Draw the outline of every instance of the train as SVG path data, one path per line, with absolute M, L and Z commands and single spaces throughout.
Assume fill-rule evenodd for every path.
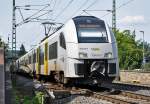
M 71 19 L 58 30 L 55 33 L 51 34 L 34 48 L 27 53 L 23 56 L 16 60 L 17 70 L 21 70 L 21 68 L 19 67 L 26 66 L 28 67 L 28 71 L 26 71 L 26 72 L 34 74 L 38 78 L 44 78 L 53 79 L 61 83 L 70 83 L 68 82 L 78 83 L 91 84 L 107 82 L 112 82 L 115 78 L 119 77 L 118 51 L 117 46 L 116 40 L 111 28 L 108 25 L 105 21 L 94 16 L 77 16 Z

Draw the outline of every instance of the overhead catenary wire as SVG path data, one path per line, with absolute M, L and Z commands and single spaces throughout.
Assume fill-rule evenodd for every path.
M 23 21 L 24 21 L 24 18 L 22 13 L 20 9 L 18 9 Z
M 88 9 L 94 5 L 95 5 L 96 2 L 97 4 L 97 0 L 96 0 L 90 4 L 86 9 Z
M 53 14 L 55 13 L 53 13 L 55 9 L 57 1 L 58 0 L 54 0 L 54 4 L 52 8 L 53 12 L 52 11 L 51 17 L 53 17 Z
M 118 9 L 124 6 L 125 6 L 135 0 L 130 0 L 122 4 L 118 7 L 116 8 Z
M 116 10 L 121 8 L 122 7 L 123 7 L 132 2 L 133 1 L 135 0 L 130 0 L 126 2 L 117 7 Z M 110 14 L 110 13 L 111 12 L 107 13 L 100 17 L 102 18 Z
M 30 5 L 18 6 L 15 7 L 27 7 L 40 6 L 46 6 L 51 4 L 44 4 L 42 5 Z
M 28 10 L 35 11 L 39 11 L 41 9 L 37 9 L 27 8 L 18 8 L 16 9 L 24 10 Z M 50 11 L 48 10 L 41 10 L 44 11 Z
M 36 15 L 46 8 L 47 6 L 43 8 L 39 10 L 39 11 L 28 17 L 19 23 L 15 25 L 18 26 L 19 26 L 30 21 L 29 19 L 35 15 Z
M 90 6 L 83 10 L 83 12 L 79 15 L 83 15 L 81 14 L 85 13 L 89 15 L 93 15 L 90 13 L 86 12 L 86 10 L 88 11 L 102 11 L 100 10 L 88 10 L 86 9 L 88 9 L 96 3 L 96 1 L 96 0 L 95 1 L 95 2 L 93 2 Z M 130 0 L 122 4 L 118 7 L 115 9 L 119 9 L 124 6 L 125 6 L 135 0 Z M 102 18 L 112 13 L 110 12 L 108 13 L 107 13 L 100 17 L 101 18 Z M 113 12 L 113 11 L 112 10 L 112 12 Z
M 50 6 L 51 5 L 48 5 L 44 7 L 43 8 L 36 12 L 32 15 L 26 18 L 27 19 L 28 19 L 36 15 L 42 11 L 43 10 Z
M 82 10 L 84 11 L 80 14 L 81 16 L 83 12 L 89 15 L 90 16 L 91 16 L 93 15 L 87 12 L 88 11 Z
M 21 25 L 26 22 L 32 17 L 38 14 L 42 11 L 45 11 L 43 10 L 50 6 L 50 4 L 45 4 L 47 5 L 30 5 L 20 6 L 16 6 L 17 9 L 19 9 L 19 11 L 22 17 L 23 21 L 17 24 L 16 26 L 19 26 L 21 23 Z M 23 17 L 22 13 L 20 9 L 29 10 L 36 10 L 36 9 L 22 8 L 19 7 L 31 7 L 32 6 L 44 6 L 44 7 L 33 14 L 25 19 Z M 49 12 L 49 11 L 48 10 L 48 12 Z
M 93 2 L 86 8 L 83 10 L 86 10 L 93 6 L 93 4 L 94 6 L 97 1 L 98 0 L 96 0 Z M 81 16 L 84 12 L 84 11 L 80 14 Z M 87 13 L 86 11 L 85 13 Z
M 70 0 L 66 6 L 62 9 L 54 19 L 55 20 L 66 10 L 69 6 L 70 5 L 71 5 L 74 0 Z
M 50 11 L 51 13 L 51 10 L 38 16 L 34 18 L 27 19 L 17 24 L 16 26 L 19 26 L 25 23 L 27 23 L 35 19 L 39 19 L 38 18 L 43 16 L 49 13 Z
M 50 0 L 50 5 L 51 5 L 53 0 Z
M 64 23 L 64 24 L 71 18 L 75 15 L 76 15 L 77 11 L 78 13 L 79 11 L 83 6 L 84 5 L 86 5 L 87 4 L 89 0 L 85 0 L 85 2 L 83 2 L 79 8 L 67 19 Z
M 52 11 L 53 13 L 53 10 L 51 8 L 52 2 L 54 0 L 50 0 L 49 3 L 50 4 L 49 9 L 51 9 Z M 47 19 L 48 19 L 49 14 L 48 12 L 46 20 Z
M 38 18 L 43 16 L 49 13 L 50 12 L 52 11 L 50 9 L 49 11 L 42 14 L 34 18 L 37 19 L 38 19 Z

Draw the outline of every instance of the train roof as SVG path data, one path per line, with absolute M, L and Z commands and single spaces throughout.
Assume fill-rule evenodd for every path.
M 102 20 L 101 21 L 103 20 L 99 18 L 94 16 L 79 16 L 72 18 L 74 21 L 81 21 L 94 20 L 100 20 L 98 21 Z

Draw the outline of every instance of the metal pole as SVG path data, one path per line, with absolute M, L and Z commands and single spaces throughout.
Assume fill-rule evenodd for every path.
M 115 34 L 116 32 L 116 0 L 113 0 L 112 11 L 112 28 Z
M 144 42 L 144 31 L 139 31 L 142 33 L 143 37 L 143 70 L 145 67 L 145 56 L 144 49 L 145 51 Z
M 15 0 L 13 0 L 13 11 L 12 24 L 12 58 L 13 60 L 16 56 L 16 16 L 15 12 L 16 8 L 15 4 Z

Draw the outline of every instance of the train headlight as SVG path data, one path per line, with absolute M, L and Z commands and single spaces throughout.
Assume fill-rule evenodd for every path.
M 79 53 L 79 58 L 87 58 L 88 57 L 87 54 L 88 53 L 80 52 Z
M 107 52 L 109 53 L 105 53 L 104 56 L 104 57 L 108 58 L 112 58 L 112 52 Z

